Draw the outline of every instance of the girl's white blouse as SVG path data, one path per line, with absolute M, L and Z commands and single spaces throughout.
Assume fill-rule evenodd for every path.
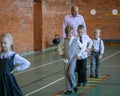
M 7 53 L 1 52 L 0 55 L 0 59 L 7 58 L 11 57 L 14 53 L 15 54 L 14 61 L 13 60 L 14 65 L 17 65 L 16 70 L 19 71 L 23 71 L 27 69 L 29 66 L 30 68 L 30 62 L 26 59 L 20 56 L 20 55 L 13 51 L 11 51 Z

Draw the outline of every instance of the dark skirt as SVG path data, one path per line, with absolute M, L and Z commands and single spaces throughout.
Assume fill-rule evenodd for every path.
M 0 71 L 0 96 L 23 96 L 23 94 L 19 87 L 13 74 L 5 73 L 1 73 Z

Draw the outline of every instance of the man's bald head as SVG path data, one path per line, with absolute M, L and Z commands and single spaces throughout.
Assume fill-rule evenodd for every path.
M 72 16 L 76 16 L 77 15 L 79 10 L 78 6 L 72 6 L 71 9 L 71 14 Z

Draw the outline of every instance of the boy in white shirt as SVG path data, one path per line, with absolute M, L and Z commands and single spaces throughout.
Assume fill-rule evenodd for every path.
M 83 50 L 81 54 L 78 58 L 76 63 L 77 65 L 78 80 L 78 86 L 83 86 L 81 85 L 86 86 L 87 84 L 87 62 L 88 54 L 92 46 L 92 41 L 88 35 L 83 33 L 85 32 L 85 28 L 84 25 L 79 25 L 77 30 L 78 32 L 78 36 L 77 37 L 80 41 L 81 42 L 83 47 L 82 48 L 81 50 Z
M 90 74 L 90 78 L 95 78 L 93 77 L 98 78 L 99 77 L 99 73 L 100 69 L 101 59 L 104 53 L 104 45 L 103 40 L 100 39 L 100 34 L 101 30 L 97 28 L 94 30 L 94 36 L 92 49 L 91 54 L 91 59 L 90 66 L 91 64 L 90 70 L 91 68 Z M 95 66 L 96 64 L 96 68 Z
M 62 58 L 64 63 L 64 70 L 66 87 L 67 87 L 66 89 L 68 90 L 64 93 L 66 94 L 70 94 L 72 93 L 72 89 L 74 89 L 74 92 L 77 92 L 78 90 L 75 76 L 76 62 L 77 56 L 78 58 L 80 54 L 81 56 L 81 49 L 82 45 L 78 39 L 74 37 L 73 31 L 73 27 L 69 26 L 68 26 L 65 28 L 66 38 L 63 39 L 58 46 L 58 51 Z

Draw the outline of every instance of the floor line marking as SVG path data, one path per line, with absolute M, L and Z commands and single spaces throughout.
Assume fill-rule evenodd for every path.
M 110 77 L 110 74 L 105 75 L 100 81 L 99 81 L 91 87 L 86 90 L 79 95 L 79 96 L 83 96 L 88 92 L 94 87 L 101 83 L 109 77 Z
M 58 59 L 58 60 L 44 64 L 41 65 L 36 67 L 30 68 L 25 71 L 17 73 L 14 74 L 17 75 L 30 71 L 31 71 L 35 69 L 36 69 L 50 65 L 56 62 L 58 62 L 62 60 L 63 59 Z M 102 59 L 101 61 L 103 61 L 119 53 L 120 51 L 117 51 L 117 52 L 107 57 Z M 90 65 L 89 64 L 89 66 L 90 66 Z
M 115 52 L 114 54 L 110 55 L 105 58 L 104 58 L 100 61 L 103 61 L 111 57 L 120 53 L 120 51 Z
M 46 56 L 53 54 L 57 54 L 55 53 L 47 53 L 45 54 L 41 54 L 34 57 L 34 59 L 40 58 Z M 33 59 L 31 55 L 31 57 L 27 57 L 27 56 L 25 57 L 29 59 L 27 60 L 32 60 Z M 24 57 L 26 56 L 22 55 L 20 55 Z
M 33 94 L 37 92 L 50 86 L 64 79 L 66 77 L 62 77 L 58 79 L 53 82 L 52 82 L 49 84 L 42 87 L 31 92 L 25 95 L 26 96 L 32 95 Z M 119 53 L 120 51 L 117 51 L 117 52 L 109 56 L 102 59 L 102 61 L 103 61 Z M 86 67 L 89 68 L 91 66 L 89 65 Z
M 31 71 L 35 69 L 41 68 L 55 63 L 61 61 L 63 59 L 61 59 L 51 62 L 43 64 L 42 65 L 31 68 L 30 68 L 25 71 L 17 73 L 14 74 L 17 75 L 30 71 Z
M 120 66 L 116 66 L 106 65 L 101 65 L 101 67 L 110 67 L 115 68 L 119 68 Z
M 51 82 L 51 83 L 44 86 L 38 89 L 27 94 L 24 96 L 28 96 L 37 92 L 50 86 L 64 79 L 64 77 L 63 77 L 59 79 L 58 79 L 53 82 Z
M 85 87 L 78 88 L 80 87 L 77 88 L 80 89 L 77 93 L 76 95 L 78 96 L 78 94 L 81 94 L 79 96 L 83 96 L 85 94 L 89 91 L 96 86 L 101 83 L 109 77 L 110 77 L 110 74 L 107 74 L 105 75 L 99 77 L 101 78 L 97 79 L 93 79 L 89 78 L 88 77 L 88 85 Z M 66 89 L 64 89 L 54 94 L 53 96 L 61 96 L 63 95 L 60 95 L 64 93 Z M 89 81 L 93 81 L 91 82 L 89 82 Z M 82 90 L 81 91 L 81 89 L 82 89 Z

